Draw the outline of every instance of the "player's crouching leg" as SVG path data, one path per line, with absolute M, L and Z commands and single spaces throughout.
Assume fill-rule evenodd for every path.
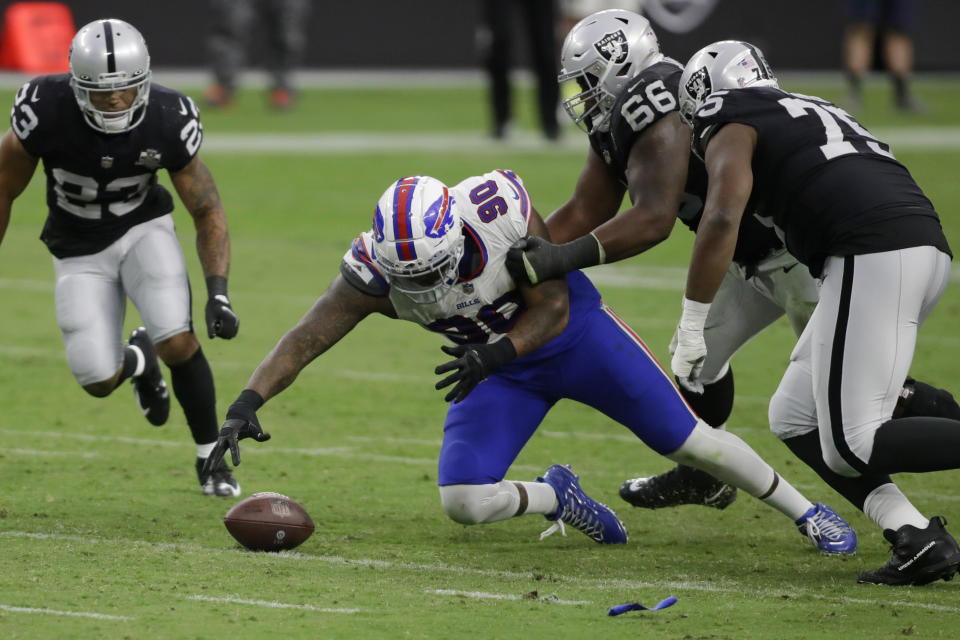
M 745 442 L 734 434 L 711 428 L 699 420 L 696 426 L 684 443 L 667 457 L 677 462 L 698 468 L 754 496 L 789 517 L 795 524 L 801 534 L 808 538 L 822 553 L 848 555 L 855 553 L 857 545 L 856 534 L 846 521 L 830 508 L 818 503 L 814 505 L 786 481 Z
M 535 482 L 502 481 L 494 484 L 461 484 L 440 486 L 441 501 L 446 514 L 456 522 L 468 525 L 494 522 L 526 514 L 540 514 L 555 523 L 542 535 L 541 539 L 559 529 L 566 536 L 564 525 L 569 524 L 597 542 L 610 544 L 627 542 L 626 529 L 612 510 L 588 497 L 580 487 L 578 479 L 567 466 L 553 465 Z

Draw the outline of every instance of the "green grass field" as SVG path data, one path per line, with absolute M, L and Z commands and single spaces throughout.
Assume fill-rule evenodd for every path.
M 766 407 L 795 340 L 785 320 L 758 337 L 735 358 L 738 402 L 729 425 L 803 492 L 838 509 L 859 531 L 860 552 L 848 559 L 822 558 L 781 515 L 744 494 L 725 512 L 693 507 L 651 512 L 632 509 L 616 496 L 621 480 L 672 466 L 611 421 L 575 403 L 559 403 L 519 457 L 508 478 L 532 480 L 552 463 L 571 463 L 591 495 L 616 507 L 631 534 L 628 545 L 602 548 L 576 532 L 537 541 L 547 523 L 538 515 L 475 528 L 456 525 L 442 513 L 436 487 L 436 464 L 445 407 L 431 371 L 443 358 L 439 338 L 409 324 L 372 318 L 302 373 L 299 381 L 259 412 L 272 441 L 259 445 L 245 441 L 237 475 L 246 495 L 265 489 L 285 493 L 306 506 L 318 528 L 296 553 L 266 554 L 241 550 L 222 525 L 222 516 L 235 501 L 203 497 L 198 490 L 188 429 L 178 404 L 163 429 L 150 427 L 137 410 L 128 384 L 103 401 L 88 397 L 69 375 L 54 314 L 51 260 L 37 237 L 44 220 L 42 173 L 17 202 L 0 257 L 0 638 L 238 638 L 802 638 L 955 638 L 960 624 L 959 582 L 898 589 L 858 586 L 856 572 L 885 563 L 890 554 L 878 528 L 824 485 L 767 431 Z M 562 144 L 494 145 L 483 140 L 487 113 L 481 89 L 306 90 L 295 112 L 273 115 L 259 92 L 245 92 L 230 113 L 204 112 L 207 143 L 201 154 L 214 172 L 228 212 L 233 246 L 231 296 L 242 323 L 233 342 L 202 340 L 216 379 L 221 414 L 280 335 L 299 318 L 330 282 L 351 239 L 368 225 L 376 199 L 390 181 L 412 173 L 427 173 L 450 183 L 496 167 L 515 169 L 524 179 L 543 216 L 566 200 L 583 163 L 586 137 L 571 127 Z M 662 362 L 677 319 L 692 235 L 679 226 L 670 240 L 644 255 L 593 273 L 606 301 L 641 334 Z M 423 133 L 463 139 L 459 148 L 309 153 L 228 149 L 220 141 L 258 132 L 298 136 L 361 133 L 392 137 Z M 893 149 L 936 204 L 953 247 L 960 247 L 960 144 Z M 960 284 L 956 276 L 921 334 L 912 374 L 956 391 Z M 912 119 L 889 111 L 886 86 L 870 86 L 863 121 L 869 127 L 909 137 L 915 126 L 955 137 L 960 84 L 920 82 L 920 92 L 932 113 Z M 943 514 L 960 530 L 959 472 L 899 476 L 901 486 L 926 515 Z M 182 207 L 174 213 L 194 282 L 196 320 L 202 324 L 203 290 L 191 220 Z M 606 617 L 610 605 L 637 601 L 650 605 L 672 594 L 680 599 L 672 609 Z M 523 92 L 518 109 L 519 138 L 536 141 L 530 94 Z M 839 99 L 838 86 L 787 86 Z M 10 104 L 13 92 L 0 92 L 0 104 Z M 140 323 L 131 307 L 127 329 Z

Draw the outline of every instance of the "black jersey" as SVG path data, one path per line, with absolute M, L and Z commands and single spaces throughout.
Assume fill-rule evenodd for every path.
M 41 237 L 53 255 L 60 258 L 96 253 L 108 246 L 133 226 L 173 211 L 173 201 L 169 192 L 157 182 L 156 173 L 161 167 L 175 172 L 186 166 L 197 152 L 202 139 L 202 129 L 197 108 L 191 99 L 176 91 L 152 83 L 145 116 L 138 126 L 125 133 L 109 134 L 97 132 L 86 123 L 69 84 L 69 73 L 39 77 L 24 85 L 17 93 L 11 115 L 11 126 L 27 152 L 43 161 L 47 182 L 48 215 Z
M 679 80 L 683 70 L 683 66 L 670 58 L 665 59 L 644 69 L 628 83 L 613 107 L 608 130 L 591 134 L 590 141 L 592 148 L 605 162 L 612 176 L 627 187 L 626 171 L 631 149 L 646 129 L 667 115 L 677 111 Z M 733 259 L 738 263 L 749 267 L 776 250 L 782 249 L 783 245 L 770 225 L 763 224 L 752 215 L 744 215 Z M 706 192 L 707 180 L 704 164 L 691 153 L 684 196 L 678 218 L 695 233 L 701 219 Z
M 770 218 L 783 234 L 789 251 L 819 277 L 825 257 L 865 254 L 928 245 L 950 252 L 936 212 L 906 168 L 893 157 L 888 146 L 875 138 L 855 119 L 836 105 L 816 97 L 788 93 L 774 87 L 756 87 L 714 92 L 695 114 L 694 151 L 702 157 L 711 138 L 725 123 L 742 123 L 757 131 L 757 143 L 752 162 L 754 184 L 751 200 L 760 213 Z

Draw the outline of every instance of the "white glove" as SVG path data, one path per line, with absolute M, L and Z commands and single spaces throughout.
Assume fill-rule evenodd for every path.
M 697 302 L 684 298 L 683 305 L 683 313 L 678 327 L 670 344 L 670 353 L 672 354 L 671 367 L 681 386 L 691 392 L 699 394 L 703 393 L 703 385 L 699 378 L 707 353 L 703 332 L 710 304 Z

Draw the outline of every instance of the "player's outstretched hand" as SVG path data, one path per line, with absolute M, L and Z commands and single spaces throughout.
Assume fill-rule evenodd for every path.
M 678 327 L 669 348 L 672 355 L 671 368 L 680 385 L 693 393 L 702 394 L 704 390 L 700 376 L 707 353 L 704 337 L 702 331 L 691 331 Z
M 236 336 L 239 328 L 239 319 L 234 311 L 228 298 L 225 294 L 217 294 L 209 298 L 205 310 L 205 315 L 208 337 L 212 339 L 217 336 L 226 339 L 230 339 Z
M 202 472 L 205 476 L 211 473 L 220 463 L 229 448 L 231 454 L 232 462 L 235 467 L 240 464 L 240 453 L 238 441 L 245 438 L 252 438 L 259 442 L 267 441 L 271 437 L 269 433 L 264 433 L 255 416 L 252 421 L 245 418 L 227 418 L 222 427 L 213 450 L 206 460 Z
M 443 398 L 447 402 L 460 402 L 487 376 L 501 366 L 516 357 L 516 351 L 510 339 L 505 337 L 493 343 L 456 345 L 452 347 L 447 345 L 441 346 L 441 350 L 455 359 L 435 367 L 435 373 L 440 374 L 450 371 L 455 372 L 437 383 L 434 388 L 440 390 L 456 382 L 456 386 Z

